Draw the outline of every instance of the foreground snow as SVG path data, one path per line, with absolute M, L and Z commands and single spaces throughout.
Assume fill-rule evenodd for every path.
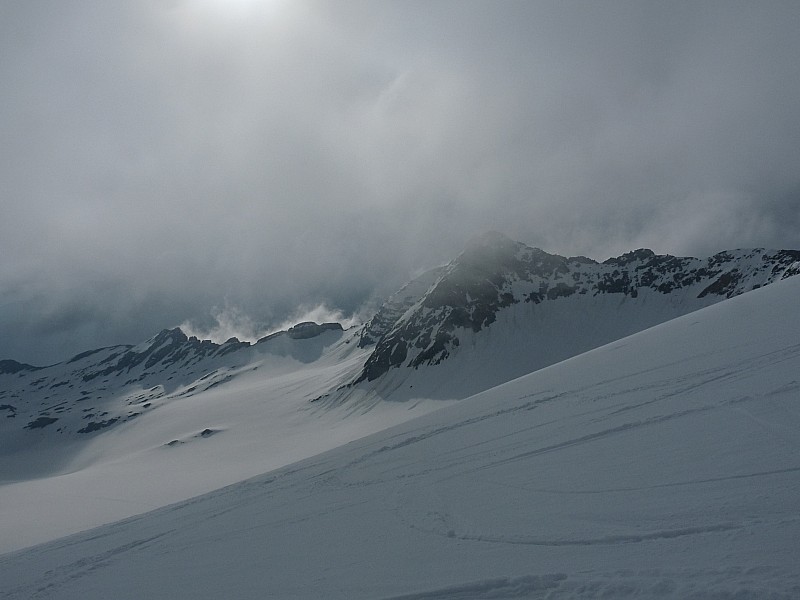
M 6 598 L 581 598 L 796 598 L 800 596 L 800 334 L 797 312 L 800 278 L 794 278 L 699 311 L 513 381 L 446 408 L 290 466 L 163 509 L 0 558 L 1 597 Z

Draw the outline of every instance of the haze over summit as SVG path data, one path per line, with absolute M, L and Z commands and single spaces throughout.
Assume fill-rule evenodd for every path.
M 102 3 L 88 0 L 65 3 L 15 3 L 0 7 L 0 71 L 6 92 L 0 110 L 2 205 L 0 228 L 0 356 L 43 365 L 104 344 L 137 343 L 161 329 L 189 322 L 206 333 L 230 318 L 230 327 L 266 331 L 321 306 L 348 318 L 374 305 L 417 273 L 452 259 L 472 236 L 493 228 L 525 243 L 567 256 L 582 254 L 600 260 L 642 247 L 681 256 L 703 256 L 738 247 L 800 248 L 800 174 L 795 161 L 800 140 L 798 43 L 799 7 L 793 2 L 647 5 L 632 2 L 594 4 L 453 2 L 242 3 L 228 16 L 208 1 Z

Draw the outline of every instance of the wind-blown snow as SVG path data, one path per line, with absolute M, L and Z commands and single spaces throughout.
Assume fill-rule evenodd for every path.
M 0 557 L 3 598 L 439 598 L 800 598 L 800 327 L 797 311 L 800 278 L 790 278 L 663 324 L 502 385 L 461 402 L 292 465 L 141 516 Z

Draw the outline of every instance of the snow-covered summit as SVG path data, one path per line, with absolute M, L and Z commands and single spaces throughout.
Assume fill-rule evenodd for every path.
M 564 348 L 525 364 L 519 372 L 505 374 L 517 376 L 652 325 L 773 282 L 800 273 L 800 251 L 753 249 L 722 252 L 706 259 L 660 255 L 648 249 L 639 249 L 601 263 L 585 257 L 564 257 L 518 243 L 495 231 L 472 240 L 461 254 L 446 266 L 428 273 L 419 281 L 430 282 L 426 290 L 416 284 L 415 293 L 405 295 L 403 304 L 394 303 L 382 312 L 378 328 L 368 322 L 361 342 L 375 341 L 375 347 L 355 383 L 375 381 L 394 368 L 438 365 L 461 351 L 466 340 L 474 341 L 498 320 L 512 320 L 516 331 L 543 344 Z M 512 338 L 506 346 L 508 354 L 520 351 Z M 555 314 L 559 315 L 557 328 L 553 328 Z M 574 318 L 561 318 L 565 311 Z

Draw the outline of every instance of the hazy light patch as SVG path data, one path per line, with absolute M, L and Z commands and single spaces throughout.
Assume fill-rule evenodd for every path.
M 234 22 L 242 22 L 255 18 L 274 18 L 285 12 L 291 3 L 286 0 L 188 0 L 181 7 L 183 14 L 192 15 L 196 18 L 213 20 L 220 24 L 225 21 Z
M 227 305 L 223 308 L 215 307 L 212 311 L 211 316 L 216 323 L 210 327 L 204 327 L 196 325 L 190 320 L 185 321 L 179 326 L 184 333 L 189 336 L 194 336 L 200 339 L 208 339 L 216 343 L 222 343 L 233 337 L 243 341 L 254 342 L 270 332 L 262 325 L 258 324 L 238 307 Z
M 179 325 L 180 329 L 188 336 L 194 336 L 202 340 L 210 340 L 216 343 L 222 343 L 234 337 L 241 341 L 247 341 L 253 343 L 266 336 L 280 331 L 284 331 L 299 323 L 312 321 L 318 323 L 336 322 L 341 324 L 344 329 L 361 324 L 365 318 L 361 311 L 348 316 L 338 309 L 331 309 L 323 303 L 316 305 L 303 305 L 297 308 L 291 316 L 276 326 L 267 327 L 262 323 L 258 323 L 240 308 L 236 306 L 226 304 L 223 308 L 216 307 L 212 310 L 210 315 L 214 322 L 211 326 L 200 325 L 191 320 L 186 320 Z
M 278 331 L 285 330 L 299 323 L 311 321 L 317 323 L 337 322 L 341 324 L 344 329 L 360 324 L 362 320 L 358 313 L 348 316 L 338 309 L 330 309 L 323 303 L 316 305 L 302 305 L 287 319 L 277 327 L 274 331 Z
M 339 323 L 345 329 L 361 324 L 361 317 L 357 314 L 347 316 L 340 310 L 328 308 L 324 303 L 315 306 L 306 304 L 299 306 L 295 312 L 279 326 L 275 331 L 282 331 L 300 323 L 311 321 L 315 323 Z
M 800 176 L 795 161 L 800 129 L 800 79 L 796 75 L 798 2 L 735 3 L 389 2 L 321 2 L 317 0 L 171 0 L 164 2 L 53 2 L 46 11 L 36 2 L 6 2 L 0 10 L 0 76 L 5 85 L 0 121 L 4 152 L 0 167 L 4 196 L 0 235 L 0 355 L 35 364 L 53 363 L 91 348 L 140 341 L 185 319 L 202 332 L 218 326 L 208 311 L 229 301 L 266 328 L 284 322 L 298 305 L 325 301 L 351 315 L 373 297 L 383 299 L 407 282 L 409 272 L 455 258 L 469 237 L 491 229 L 550 252 L 604 259 L 642 246 L 677 255 L 698 255 L 739 247 L 800 248 Z
M 699 257 L 739 247 L 756 246 L 749 240 L 767 240 L 777 237 L 773 223 L 766 217 L 751 211 L 754 199 L 745 194 L 731 190 L 689 194 L 682 198 L 676 198 L 670 203 L 652 210 L 656 217 L 645 227 L 633 246 L 645 246 L 653 239 L 659 239 L 668 253 L 675 248 L 696 248 Z M 682 215 L 693 215 L 678 227 L 673 226 Z

